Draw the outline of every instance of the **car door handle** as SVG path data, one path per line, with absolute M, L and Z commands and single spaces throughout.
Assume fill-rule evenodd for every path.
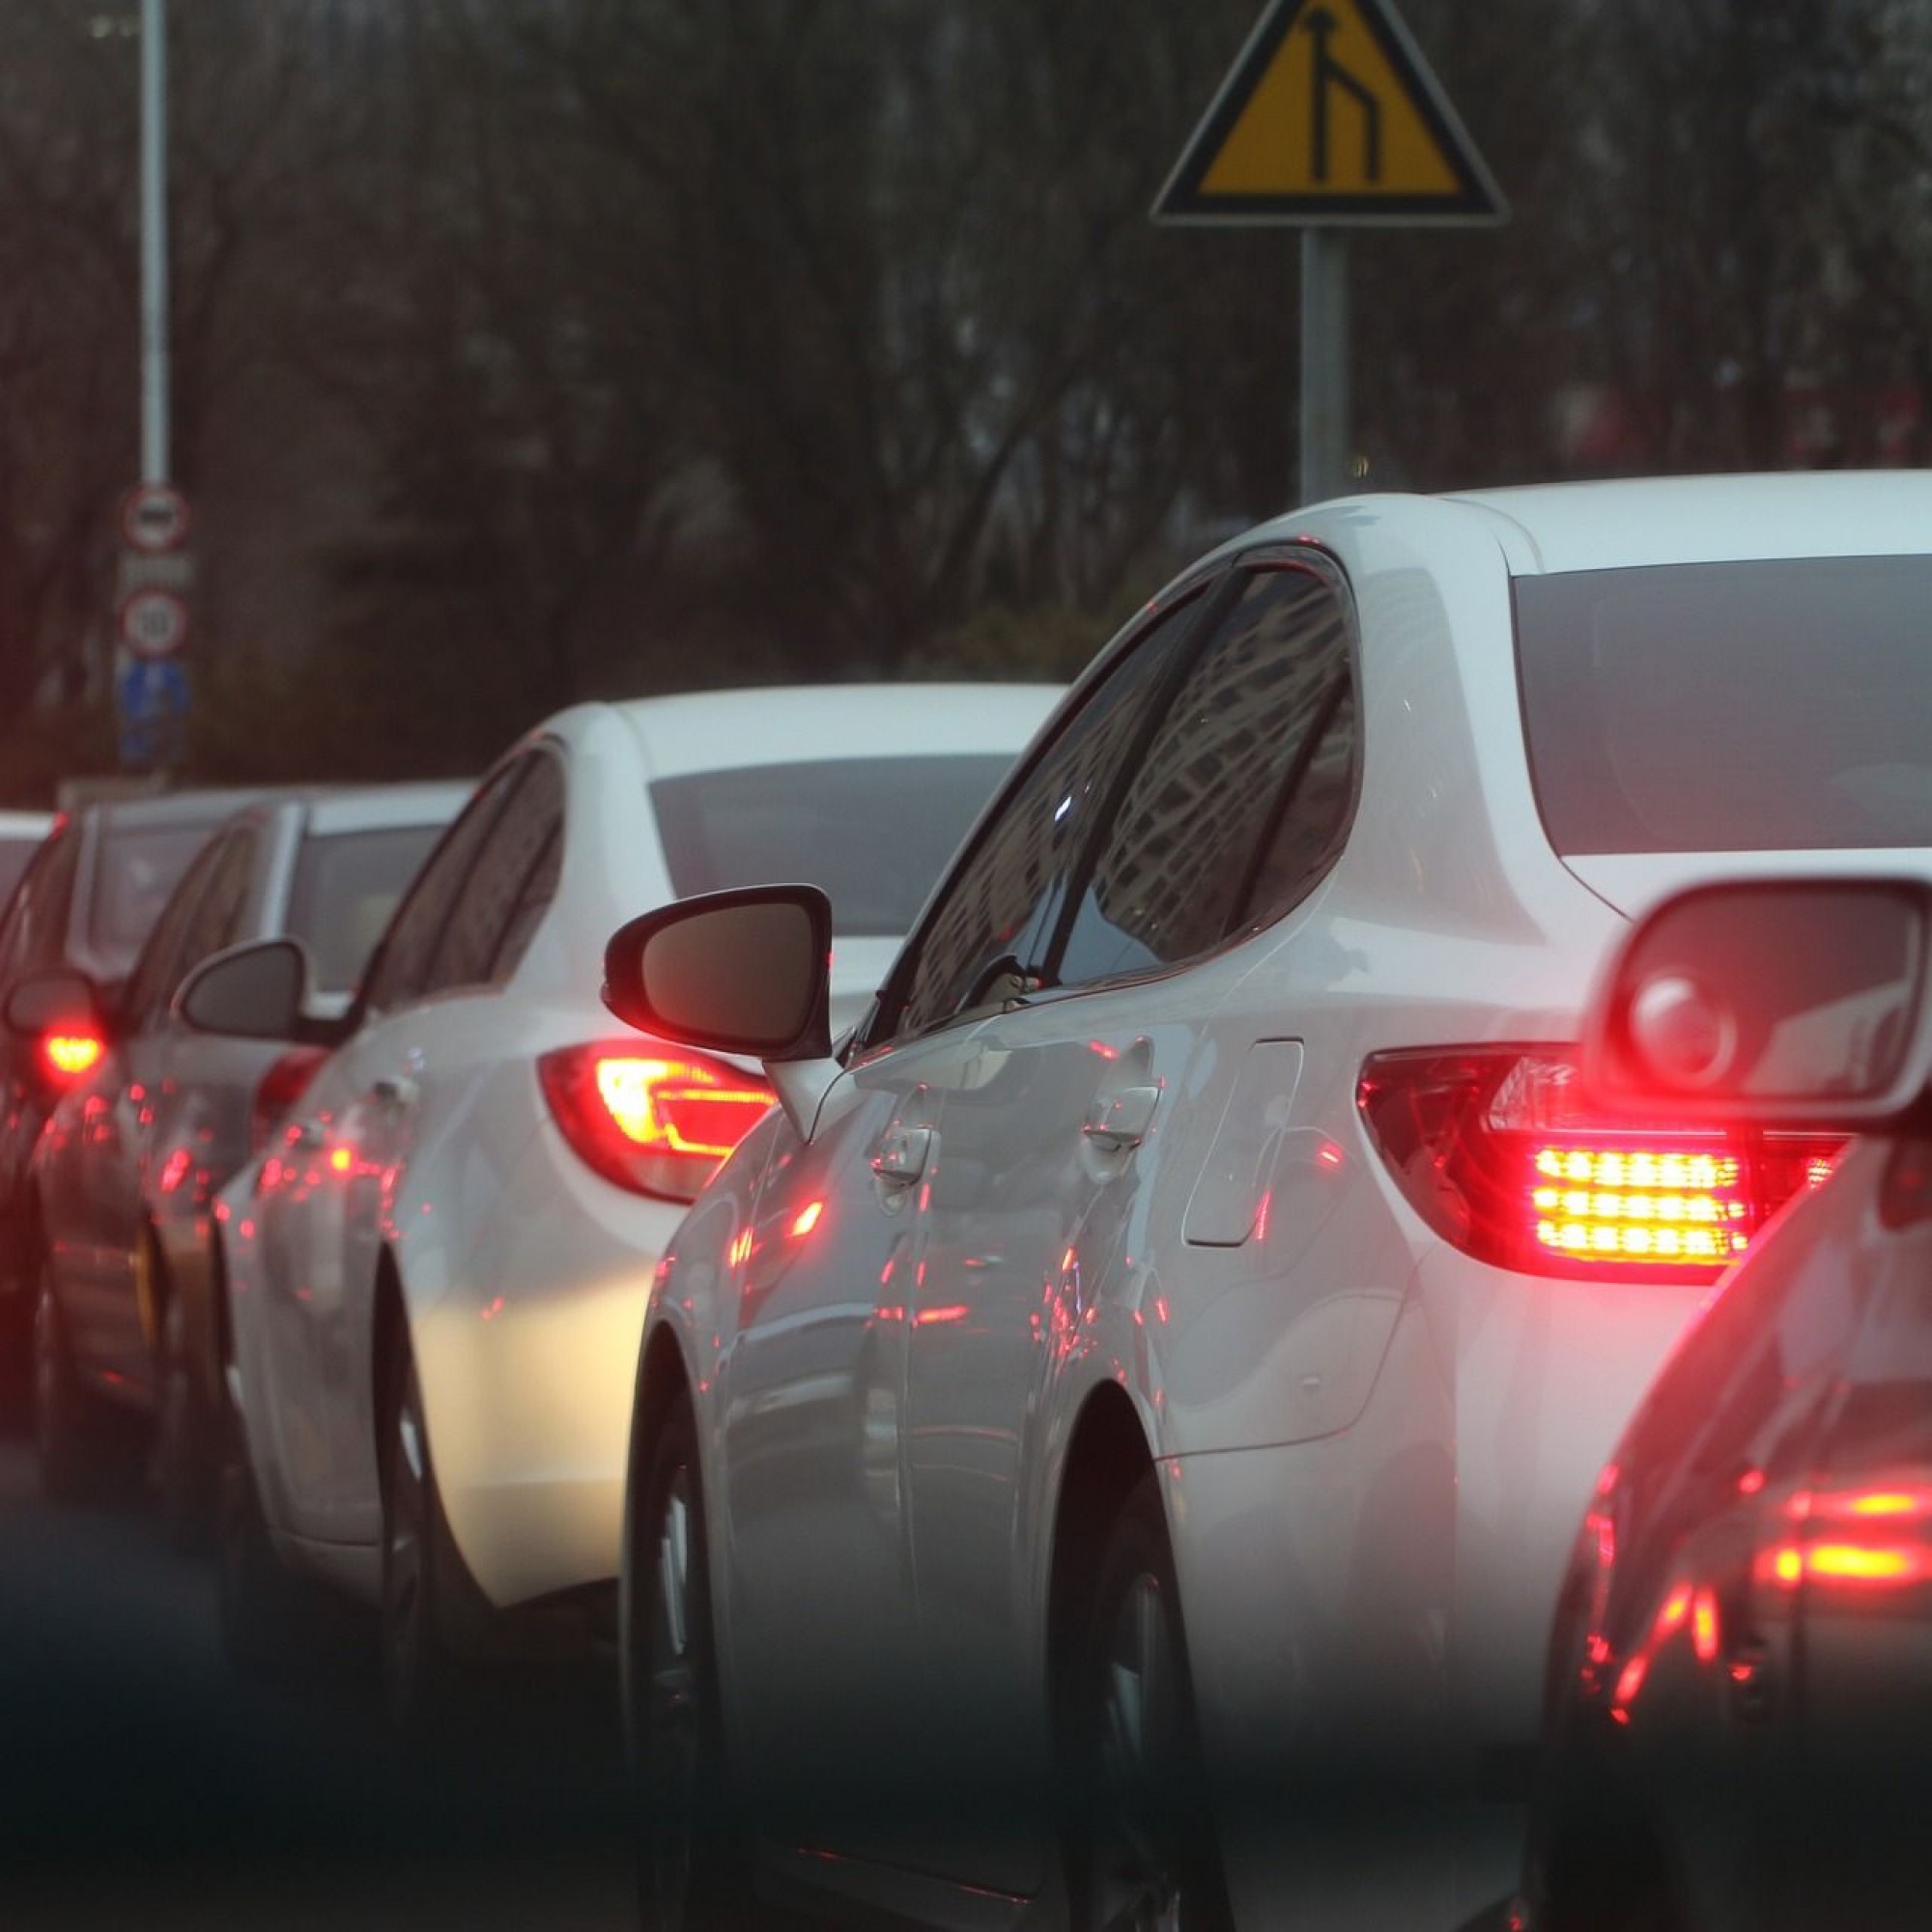
M 925 1170 L 934 1137 L 933 1129 L 896 1127 L 890 1130 L 879 1144 L 869 1162 L 872 1174 L 882 1186 L 901 1189 L 918 1180 Z
M 384 1108 L 399 1111 L 414 1105 L 418 1093 L 417 1084 L 406 1077 L 384 1077 L 376 1081 L 371 1089 L 374 1099 Z
M 320 1122 L 312 1121 L 290 1122 L 283 1131 L 286 1145 L 290 1150 L 298 1151 L 312 1151 L 322 1148 L 327 1138 L 325 1128 Z
M 1096 1096 L 1082 1123 L 1082 1132 L 1088 1143 L 1102 1153 L 1123 1152 L 1139 1147 L 1151 1128 L 1161 1090 L 1157 1084 L 1119 1089 Z

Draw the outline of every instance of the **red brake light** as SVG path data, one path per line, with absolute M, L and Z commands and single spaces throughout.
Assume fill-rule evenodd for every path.
M 1789 1197 L 1828 1178 L 1843 1140 L 1653 1127 L 1589 1116 L 1577 1100 L 1576 1062 L 1564 1049 L 1474 1049 L 1379 1054 L 1365 1063 L 1356 1098 L 1372 1137 L 1410 1204 L 1440 1236 L 1479 1259 L 1522 1272 L 1622 1278 L 1710 1279 L 1746 1250 L 1753 1235 Z
M 53 1029 L 43 1035 L 40 1044 L 41 1061 L 43 1071 L 57 1085 L 70 1086 L 86 1077 L 99 1063 L 105 1051 L 105 1042 L 98 1033 L 83 1026 L 68 1026 Z
M 250 1122 L 250 1152 L 260 1153 L 286 1114 L 298 1103 L 327 1053 L 325 1048 L 299 1045 L 283 1053 L 270 1065 L 258 1084 L 251 1107 Z
M 563 1048 L 539 1058 L 539 1079 L 553 1114 L 573 1150 L 599 1175 L 631 1191 L 681 1201 L 694 1201 L 717 1167 L 771 1107 L 776 1094 L 765 1081 L 709 1058 L 637 1039 Z

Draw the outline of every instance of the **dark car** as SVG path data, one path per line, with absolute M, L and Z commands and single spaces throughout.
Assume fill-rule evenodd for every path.
M 1597 1482 L 1559 1600 L 1548 1663 L 1547 1734 L 1521 1892 L 1498 1922 L 1534 1931 L 1920 1927 L 1932 1919 L 1923 1866 L 1932 1749 L 1932 1032 L 1925 1006 L 1932 893 L 1924 883 L 1835 879 L 1713 888 L 1667 902 L 1634 934 L 1600 1006 L 1592 1069 L 1605 1096 L 1659 1099 L 1738 1143 L 1822 1162 L 1835 1135 L 1864 1133 L 1822 1187 L 1802 1197 L 1728 1276 L 1660 1375 Z
M 27 976 L 73 968 L 109 988 L 124 980 L 173 889 L 216 826 L 261 793 L 224 789 L 95 803 L 59 817 L 31 858 L 0 923 L 0 1004 Z M 60 1095 L 91 1069 L 99 1056 L 99 1041 L 63 1032 L 28 1039 L 0 1027 L 0 1382 L 13 1394 L 24 1384 L 26 1333 L 31 1316 L 30 1242 L 23 1193 L 27 1165 L 44 1122 Z
M 160 1420 L 160 1489 L 173 1527 L 185 1542 L 206 1521 L 214 1470 L 218 1348 L 210 1281 L 213 1198 L 303 1087 L 324 1048 L 298 1040 L 223 1038 L 197 1032 L 176 1016 L 173 994 L 189 969 L 218 951 L 261 939 L 296 939 L 307 954 L 308 1015 L 323 1031 L 347 1009 L 368 954 L 437 838 L 469 794 L 469 784 L 452 782 L 277 795 L 238 813 L 207 844 L 177 886 L 125 986 L 117 992 L 71 971 L 30 977 L 17 984 L 6 1015 L 31 1035 L 47 1016 L 76 1015 L 73 1035 L 101 1041 L 99 1060 L 56 1104 L 29 1167 L 29 1223 L 35 1241 L 37 1435 L 43 1484 L 54 1496 L 80 1494 L 110 1470 L 129 1414 Z

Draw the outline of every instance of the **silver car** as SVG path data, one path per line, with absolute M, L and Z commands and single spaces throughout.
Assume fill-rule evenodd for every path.
M 185 1542 L 206 1520 L 214 1469 L 218 1351 L 209 1291 L 213 1197 L 302 1088 L 324 1055 L 317 1043 L 227 1039 L 195 1033 L 177 1018 L 172 998 L 185 974 L 206 956 L 244 942 L 287 935 L 302 943 L 312 964 L 310 1017 L 325 1022 L 345 1010 L 367 955 L 437 837 L 469 793 L 466 783 L 436 783 L 273 796 L 234 816 L 204 847 L 168 901 L 125 985 L 116 989 L 71 971 L 29 978 L 12 991 L 6 1019 L 16 1036 L 93 1041 L 98 1059 L 56 1106 L 32 1159 L 28 1190 L 36 1286 L 35 1368 L 40 1464 L 49 1493 L 67 1497 L 88 1490 L 128 1434 L 127 1419 L 155 1416 L 160 1425 L 158 1470 L 170 1523 Z

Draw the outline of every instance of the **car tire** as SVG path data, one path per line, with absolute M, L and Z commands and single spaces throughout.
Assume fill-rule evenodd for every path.
M 172 1547 L 185 1553 L 204 1553 L 213 1544 L 219 1465 L 215 1451 L 216 1426 L 198 1385 L 188 1343 L 185 1306 L 178 1293 L 169 1293 L 163 1301 L 156 1367 L 157 1402 L 155 1475 L 164 1524 Z
M 633 1468 L 633 1514 L 622 1603 L 625 1723 L 635 1790 L 640 1917 L 642 1932 L 730 1932 L 763 1923 L 746 1879 L 750 1848 L 726 1766 L 709 1579 L 707 1524 L 693 1409 L 688 1392 L 680 1389 L 666 1408 L 641 1466 Z
M 83 1389 L 73 1362 L 49 1265 L 43 1257 L 37 1273 L 32 1326 L 32 1354 L 36 1446 L 42 1488 L 48 1499 L 62 1504 L 95 1500 L 108 1491 L 121 1474 L 126 1429 L 105 1404 Z
M 449 1648 L 445 1632 L 444 1589 L 458 1560 L 438 1490 L 420 1389 L 412 1354 L 404 1341 L 388 1378 L 383 1435 L 381 1658 L 384 1696 L 392 1725 L 405 1743 L 427 1753 L 453 1746 L 462 1720 L 476 1706 L 479 1689 L 474 1671 Z
M 1100 1548 L 1086 1606 L 1062 1663 L 1059 1747 L 1064 1812 L 1062 1842 L 1070 1926 L 1083 1932 L 1223 1932 L 1231 1918 L 1198 1739 L 1174 1564 L 1155 1477 L 1150 1470 L 1127 1494 Z

